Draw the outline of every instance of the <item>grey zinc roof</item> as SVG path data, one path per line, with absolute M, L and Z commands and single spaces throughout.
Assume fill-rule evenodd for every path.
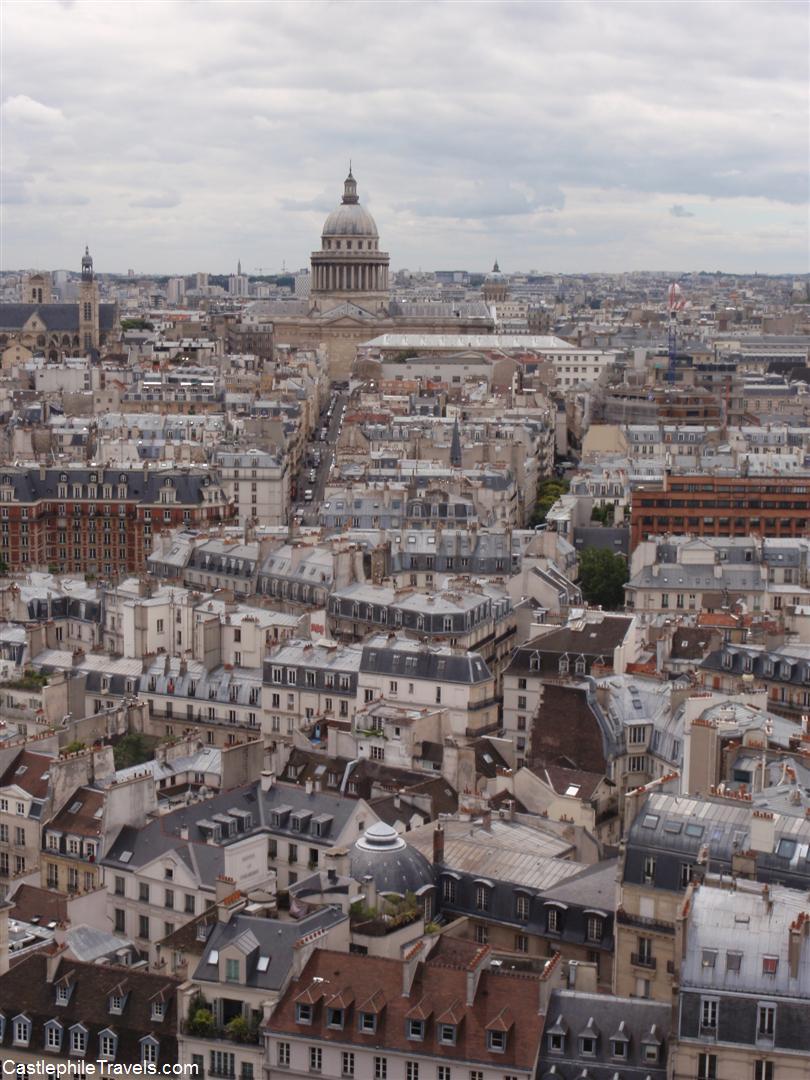
M 362 650 L 361 671 L 371 673 L 389 675 L 407 675 L 411 677 L 436 680 L 444 682 L 468 684 L 487 681 L 492 676 L 485 662 L 476 652 L 459 652 L 449 647 L 426 646 L 414 640 L 401 637 L 391 639 L 382 633 L 367 640 Z
M 663 1079 L 667 1074 L 666 1053 L 671 1024 L 671 1005 L 638 998 L 622 998 L 601 994 L 582 993 L 575 990 L 554 990 L 547 1006 L 545 1033 L 563 1034 L 563 1050 L 560 1054 L 550 1051 L 547 1038 L 542 1042 L 537 1074 L 538 1080 L 571 1080 L 584 1076 L 592 1080 L 613 1080 L 617 1076 L 625 1080 Z M 585 1056 L 579 1054 L 579 1035 L 590 1027 L 596 1028 L 596 1054 Z M 619 1062 L 612 1056 L 611 1040 L 617 1033 L 628 1039 L 626 1060 Z M 654 1065 L 645 1060 L 643 1045 L 647 1037 L 662 1047 L 659 1062 Z
M 18 303 L 1 303 L 0 308 L 0 327 L 4 330 L 20 330 L 35 312 L 50 332 L 71 332 L 75 334 L 79 333 L 79 303 L 34 304 Z M 116 305 L 102 302 L 99 306 L 99 326 L 101 330 L 110 330 L 114 324 Z
M 810 949 L 806 945 L 806 934 L 800 949 L 796 974 L 792 977 L 788 960 L 789 928 L 799 915 L 808 911 L 807 892 L 773 885 L 764 891 L 761 884 L 740 880 L 734 890 L 700 886 L 694 891 L 690 910 L 687 953 L 681 966 L 681 986 L 707 990 L 758 993 L 768 997 L 783 996 L 810 998 Z M 763 956 L 775 957 L 778 962 L 774 974 L 763 976 Z M 739 970 L 729 971 L 725 958 L 728 952 L 741 954 Z M 713 966 L 704 963 L 703 949 L 719 953 Z
M 307 935 L 328 930 L 349 917 L 336 908 L 327 907 L 295 922 L 286 922 L 265 917 L 235 914 L 228 923 L 216 923 L 206 942 L 203 954 L 194 972 L 194 978 L 203 982 L 220 982 L 218 961 L 211 962 L 212 953 L 218 954 L 234 943 L 246 957 L 246 971 L 245 986 L 281 991 L 289 977 L 297 942 Z M 267 965 L 259 964 L 260 958 L 267 958 Z
M 572 877 L 581 870 L 581 864 L 569 861 L 566 857 L 572 850 L 572 845 L 553 834 L 521 823 L 493 818 L 490 830 L 469 822 L 444 821 L 445 845 L 443 865 L 448 869 L 545 891 L 562 880 Z M 434 824 L 409 831 L 408 842 L 432 860 Z

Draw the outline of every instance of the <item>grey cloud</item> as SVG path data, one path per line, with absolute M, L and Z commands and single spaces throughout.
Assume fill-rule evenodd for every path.
M 181 200 L 178 194 L 167 192 L 165 193 L 154 193 L 142 196 L 137 199 L 130 201 L 129 205 L 134 208 L 172 208 L 180 205 Z
M 678 218 L 691 218 L 695 217 L 695 214 L 689 211 L 681 204 L 673 204 L 670 208 L 669 212 L 671 216 Z
M 52 249 L 54 265 L 67 263 L 91 223 L 124 265 L 153 265 L 158 251 L 168 270 L 217 264 L 237 236 L 246 265 L 302 265 L 317 242 L 319 222 L 338 200 L 349 155 L 354 157 L 362 201 L 371 208 L 395 265 L 475 264 L 491 245 L 512 265 L 587 266 L 590 255 L 605 267 L 605 249 L 618 266 L 637 249 L 664 266 L 671 251 L 696 265 L 715 263 L 706 235 L 688 231 L 692 248 L 681 247 L 688 230 L 655 230 L 654 222 L 681 206 L 704 223 L 726 229 L 729 208 L 766 200 L 774 217 L 774 263 L 790 254 L 775 233 L 806 200 L 807 12 L 801 4 L 738 4 L 731 20 L 726 5 L 480 3 L 468 19 L 458 4 L 153 4 L 146 20 L 139 4 L 108 5 L 101 25 L 94 5 L 80 1 L 70 6 L 8 5 L 4 57 L 6 165 L 21 177 L 65 176 L 93 209 L 52 225 L 45 184 L 37 184 L 31 210 L 23 183 L 10 190 L 20 206 L 5 244 L 6 261 L 25 265 L 28 243 Z M 749 226 L 744 209 L 726 250 L 745 260 Z M 133 215 L 132 209 L 174 211 L 161 216 L 161 240 L 154 236 L 154 214 Z M 579 191 L 598 192 L 597 205 L 584 212 Z M 661 73 L 679 72 L 676 90 Z

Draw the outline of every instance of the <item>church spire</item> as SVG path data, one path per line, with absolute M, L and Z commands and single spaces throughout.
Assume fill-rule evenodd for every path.
M 81 261 L 81 278 L 85 281 L 93 281 L 93 260 L 89 253 L 89 246 L 86 246 L 85 253 Z

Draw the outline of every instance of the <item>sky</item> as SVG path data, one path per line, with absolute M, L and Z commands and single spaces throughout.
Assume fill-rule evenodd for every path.
M 643 270 L 799 273 L 808 271 L 808 161 L 810 157 L 810 7 L 804 1 L 635 3 L 339 2 L 84 2 L 80 0 L 5 0 L 0 8 L 0 152 L 2 213 L 0 268 L 77 269 L 86 243 L 99 271 L 149 273 L 235 272 L 270 273 L 306 266 L 326 215 L 339 201 L 350 158 L 362 203 L 374 216 L 392 268 L 488 270 L 496 257 L 502 270 L 571 273 Z

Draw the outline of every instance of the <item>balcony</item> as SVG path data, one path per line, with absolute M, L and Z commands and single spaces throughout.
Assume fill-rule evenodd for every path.
M 192 1020 L 183 1021 L 180 1026 L 181 1032 L 190 1037 L 222 1042 L 230 1044 L 257 1045 L 261 1042 L 261 1032 L 259 1027 L 254 1027 L 240 1017 L 236 1017 L 226 1025 L 218 1024 L 211 1013 L 206 1010 L 199 1010 Z M 226 1075 L 216 1073 L 209 1069 L 209 1075 Z M 207 1015 L 201 1016 L 201 1011 Z
M 649 970 L 656 970 L 657 966 L 657 961 L 655 957 L 644 954 L 633 953 L 631 956 L 631 964 L 634 966 L 642 967 Z
M 674 925 L 632 913 L 628 912 L 624 909 L 619 907 L 616 912 L 616 920 L 617 924 L 651 931 L 670 936 L 674 936 Z

